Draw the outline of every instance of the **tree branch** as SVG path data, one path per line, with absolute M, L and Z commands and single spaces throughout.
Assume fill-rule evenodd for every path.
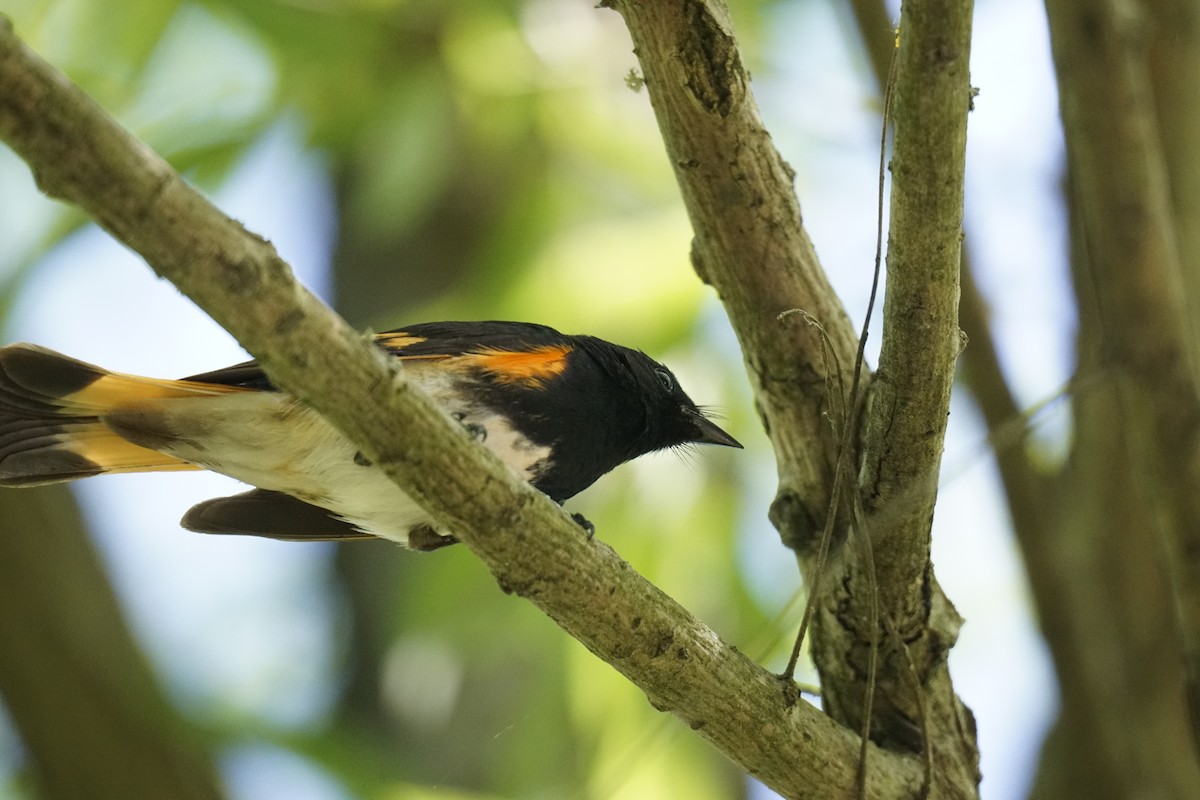
M 693 251 L 697 272 L 720 292 L 741 341 L 764 423 L 775 449 L 781 484 L 771 514 L 787 544 L 805 555 L 826 520 L 837 442 L 826 418 L 825 365 L 817 337 L 777 324 L 778 313 L 791 307 L 810 311 L 828 331 L 836 360 L 847 370 L 854 362 L 857 337 L 825 279 L 802 226 L 790 174 L 764 132 L 722 3 L 693 0 L 647 3 L 612 1 L 627 23 L 696 236 Z M 868 453 L 871 497 L 886 561 L 883 608 L 902 622 L 905 636 L 915 624 L 931 646 L 920 649 L 919 679 L 942 752 L 954 753 L 953 764 L 935 779 L 935 791 L 969 796 L 978 782 L 977 755 L 968 712 L 956 701 L 944 660 L 960 622 L 934 582 L 929 567 L 929 532 L 951 380 L 958 350 L 957 301 L 965 122 L 970 97 L 967 76 L 971 4 L 960 1 L 949 13 L 914 3 L 901 75 L 904 91 L 898 123 L 892 242 L 890 246 L 889 320 L 884 346 L 894 375 L 882 401 L 876 398 Z M 814 631 L 813 652 L 822 676 L 825 707 L 835 718 L 854 725 L 864 691 L 863 655 L 874 637 L 868 629 L 872 592 L 860 564 L 842 551 L 851 584 L 836 576 L 825 584 L 846 588 L 829 593 L 821 635 Z M 888 693 L 909 700 L 883 706 L 881 728 L 905 728 L 909 743 L 916 723 L 909 669 L 890 669 Z
M 1107 792 L 1190 796 L 1200 784 L 1189 726 L 1195 724 L 1197 708 L 1188 719 L 1183 660 L 1195 704 L 1200 673 L 1200 546 L 1200 397 L 1170 203 L 1170 176 L 1165 166 L 1146 61 L 1146 31 L 1134 5 L 1106 0 L 1049 0 L 1047 8 L 1067 149 L 1074 252 L 1072 264 L 1080 310 L 1080 369 L 1103 369 L 1105 385 L 1074 397 L 1077 423 L 1068 490 L 1083 489 L 1057 552 L 1070 548 L 1074 575 L 1063 587 L 1077 594 L 1075 614 L 1053 620 L 1063 635 L 1051 638 L 1064 688 L 1063 718 L 1087 719 L 1087 740 L 1071 742 L 1081 756 L 1072 767 L 1078 775 L 1095 770 L 1095 763 L 1113 762 L 1101 777 Z M 1119 607 L 1106 610 L 1097 598 L 1120 597 Z M 1160 569 L 1166 564 L 1171 598 L 1165 598 Z M 1144 630 L 1148 619 L 1159 627 L 1153 634 Z M 1185 758 L 1177 749 L 1181 741 L 1189 747 Z
M 1200 124 L 1200 93 L 1195 91 L 1194 77 L 1200 73 L 1200 7 L 1189 0 L 1147 0 L 1143 5 L 1147 13 L 1146 27 L 1148 38 L 1147 64 L 1159 139 L 1169 183 L 1176 246 L 1182 283 L 1186 289 L 1188 333 L 1192 348 L 1200 348 L 1200 248 L 1200 148 L 1196 148 L 1196 131 Z
M 962 359 L 962 379 L 981 410 L 996 459 L 1016 534 L 1023 545 L 1044 536 L 1053 499 L 1054 480 L 1038 472 L 1025 445 L 1030 423 L 1018 405 L 1005 379 L 991 332 L 986 301 L 975 282 L 964 251 L 961 279 L 960 323 L 970 339 Z
M 861 485 L 881 569 L 879 579 L 884 607 L 897 615 L 900 628 L 924 624 L 926 613 L 921 600 L 929 561 L 930 530 L 955 365 L 962 346 L 958 324 L 959 279 L 967 112 L 971 102 L 969 76 L 971 2 L 964 0 L 949 5 L 911 0 L 904 4 L 894 107 L 896 133 L 892 164 L 893 182 L 882 348 L 867 423 L 866 448 Z
M 1084 251 L 1080 254 L 1097 297 L 1102 351 L 1117 383 L 1124 407 L 1140 487 L 1161 511 L 1149 524 L 1156 528 L 1171 570 L 1193 682 L 1200 679 L 1200 565 L 1194 556 L 1200 549 L 1200 436 L 1200 387 L 1186 319 L 1182 278 L 1171 220 L 1170 186 L 1160 145 L 1139 23 L 1118 3 L 1048 2 L 1053 48 L 1058 69 L 1074 201 L 1078 203 Z
M 1039 536 L 1045 523 L 1045 504 L 1052 489 L 1051 482 L 1038 472 L 1023 445 L 1028 428 L 1022 409 L 1018 405 L 1003 373 L 991 329 L 987 304 L 974 279 L 969 250 L 965 245 L 961 253 L 960 277 L 959 322 L 968 339 L 968 345 L 962 352 L 960 377 L 979 405 L 997 458 L 1002 480 L 1018 535 L 1023 539 Z M 850 0 L 856 22 L 877 82 L 882 87 L 886 81 L 894 35 L 888 24 L 887 11 L 883 0 Z
M 629 29 L 667 150 L 695 233 L 692 257 L 698 276 L 715 288 L 726 307 L 741 345 L 763 424 L 776 455 L 780 484 L 771 516 L 787 545 L 803 554 L 814 546 L 823 529 L 830 497 L 837 440 L 827 420 L 826 375 L 834 367 L 825 363 L 820 338 L 796 315 L 780 321 L 780 313 L 801 308 L 821 322 L 844 369 L 854 363 L 857 335 L 820 265 L 802 223 L 791 170 L 776 151 L 762 121 L 739 55 L 727 9 L 721 3 L 685 0 L 645 3 L 614 0 L 604 3 L 621 14 Z
M 30 165 L 45 192 L 80 205 L 229 330 L 263 365 L 272 380 L 316 408 L 485 562 L 503 589 L 525 597 L 646 692 L 651 703 L 676 715 L 747 770 L 787 797 L 846 796 L 853 785 L 858 739 L 806 703 L 788 703 L 777 681 L 641 577 L 602 543 L 588 539 L 553 502 L 514 476 L 406 380 L 401 369 L 299 285 L 271 246 L 216 210 L 155 155 L 125 132 L 86 96 L 22 44 L 5 21 L 0 21 L 0 135 Z M 881 752 L 874 756 L 867 797 L 906 797 L 920 780 L 914 759 Z
M 869 689 L 867 662 L 878 636 L 881 650 L 871 735 L 883 744 L 931 752 L 939 783 L 965 793 L 978 784 L 978 752 L 971 715 L 954 694 L 945 661 L 962 621 L 939 588 L 930 565 L 930 533 L 954 367 L 961 347 L 958 310 L 966 120 L 972 96 L 968 73 L 971 13 L 969 0 L 949 4 L 909 0 L 902 8 L 894 106 L 895 138 L 882 350 L 866 418 L 865 448 L 858 486 L 863 499 L 862 547 L 848 548 L 814 631 L 814 653 L 821 659 L 840 659 L 859 666 L 849 673 L 823 668 L 840 679 L 822 682 L 828 706 L 852 724 L 862 724 L 862 697 Z M 887 635 L 870 627 L 872 587 L 876 585 Z

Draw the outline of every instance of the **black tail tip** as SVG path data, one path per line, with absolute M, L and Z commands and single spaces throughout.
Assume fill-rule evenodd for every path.
M 0 487 L 21 488 L 53 484 L 103 474 L 105 470 L 99 465 L 83 456 L 67 450 L 49 448 L 5 454 L 0 453 Z
M 103 369 L 40 346 L 26 343 L 17 343 L 0 348 L 0 388 L 8 393 L 27 398 L 34 397 L 48 399 L 65 397 L 84 389 L 106 374 Z

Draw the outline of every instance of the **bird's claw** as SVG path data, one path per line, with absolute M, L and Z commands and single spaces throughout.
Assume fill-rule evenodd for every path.
M 572 513 L 571 517 L 585 532 L 588 539 L 591 540 L 595 534 L 595 527 L 593 523 L 580 513 Z

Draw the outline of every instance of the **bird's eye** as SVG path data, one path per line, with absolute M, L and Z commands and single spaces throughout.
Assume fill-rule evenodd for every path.
M 659 368 L 655 373 L 665 390 L 669 392 L 673 391 L 674 383 L 671 374 L 665 370 Z

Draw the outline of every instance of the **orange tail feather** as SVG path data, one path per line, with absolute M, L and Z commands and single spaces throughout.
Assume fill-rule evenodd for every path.
M 188 470 L 199 468 L 175 457 L 131 443 L 105 426 L 103 415 L 135 403 L 178 397 L 208 396 L 242 390 L 237 387 L 181 381 L 166 381 L 114 373 L 35 345 L 15 344 L 0 349 L 0 486 L 33 486 L 116 472 Z

